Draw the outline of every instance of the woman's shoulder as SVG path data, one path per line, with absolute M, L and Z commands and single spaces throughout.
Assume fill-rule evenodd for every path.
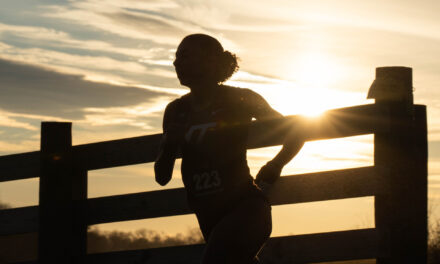
M 258 102 L 258 104 L 261 100 L 265 101 L 261 95 L 249 88 L 236 87 L 232 86 L 228 86 L 224 85 L 225 90 L 227 94 L 228 94 L 230 98 L 235 98 L 239 100 L 243 103 L 251 103 Z
M 226 93 L 233 96 L 242 97 L 246 97 L 244 98 L 251 96 L 251 97 L 257 94 L 257 93 L 252 90 L 248 88 L 238 87 L 226 85 L 222 85 L 223 88 Z
M 233 92 L 244 92 L 246 91 L 251 89 L 239 87 L 235 86 L 227 85 L 222 84 L 221 87 L 222 87 L 224 91 Z
M 180 111 L 184 109 L 189 103 L 190 97 L 190 93 L 187 93 L 173 100 L 167 104 L 166 109 L 168 109 L 172 111 Z
M 168 104 L 171 105 L 177 105 L 182 103 L 186 103 L 189 102 L 191 94 L 190 92 L 187 93 L 173 100 Z

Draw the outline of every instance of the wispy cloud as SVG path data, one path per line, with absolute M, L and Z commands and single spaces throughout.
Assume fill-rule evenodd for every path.
M 18 113 L 56 116 L 65 118 L 76 119 L 84 118 L 85 114 L 84 108 L 98 108 L 132 106 L 145 103 L 152 102 L 162 96 L 167 96 L 167 94 L 134 87 L 116 85 L 87 81 L 82 77 L 84 76 L 64 74 L 34 66 L 16 63 L 11 61 L 4 60 L 0 60 L 0 81 L 3 87 L 0 91 L 0 107 L 6 111 Z
M 160 120 L 163 111 L 170 100 L 169 96 L 157 97 L 152 103 L 140 104 L 132 106 L 124 107 L 89 108 L 84 109 L 85 114 L 83 119 L 80 123 L 88 124 L 94 126 L 121 125 L 128 125 L 141 128 L 145 130 L 157 130 L 158 125 L 155 119 L 153 119 L 154 115 Z
M 157 43 L 176 45 L 180 40 L 184 36 L 189 32 L 198 31 L 204 31 L 202 27 L 192 24 L 186 23 L 177 19 L 165 19 L 161 16 L 157 15 L 152 12 L 140 12 L 130 6 L 130 1 L 123 5 L 121 1 L 117 6 L 107 1 L 103 2 L 90 0 L 92 1 L 75 2 L 71 2 L 69 6 L 53 6 L 49 7 L 49 11 L 44 14 L 45 16 L 59 19 L 68 20 L 79 24 L 91 26 L 97 29 L 128 38 L 143 40 L 151 40 Z M 154 11 L 161 8 L 160 5 L 151 5 L 150 8 L 146 4 L 142 10 L 147 11 Z M 168 8 L 173 5 L 164 4 L 164 8 Z
M 0 140 L 0 155 L 6 155 L 16 153 L 29 152 L 27 151 L 37 150 L 39 146 L 39 140 L 24 140 L 14 143 L 16 142 L 8 142 Z
M 9 41 L 13 40 L 17 43 L 24 42 L 28 47 L 31 43 L 35 46 L 45 46 L 47 49 L 54 48 L 74 49 L 98 52 L 106 52 L 109 54 L 116 54 L 134 57 L 141 57 L 148 53 L 146 49 L 134 47 L 126 47 L 116 46 L 111 43 L 99 40 L 87 39 L 76 39 L 66 32 L 49 28 L 37 26 L 30 26 L 12 25 L 0 23 L 0 34 L 2 38 Z
M 8 116 L 6 112 L 0 111 L 0 126 L 8 127 L 19 128 L 35 131 L 39 129 L 27 123 L 18 121 Z
M 118 78 L 115 72 L 132 74 L 148 74 L 148 68 L 136 61 L 122 60 L 118 60 L 103 56 L 96 56 L 72 54 L 68 53 L 38 48 L 18 48 L 3 43 L 0 47 L 1 54 L 0 58 L 17 61 L 46 67 L 69 73 L 82 74 L 90 76 L 96 75 L 107 76 L 109 80 L 118 79 Z M 152 74 L 160 70 L 152 69 L 149 74 Z

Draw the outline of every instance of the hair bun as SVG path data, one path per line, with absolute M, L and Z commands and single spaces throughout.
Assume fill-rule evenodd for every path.
M 238 59 L 236 55 L 226 50 L 222 52 L 221 60 L 221 64 L 219 68 L 219 78 L 218 82 L 220 83 L 224 82 L 232 76 L 239 68 L 238 63 Z

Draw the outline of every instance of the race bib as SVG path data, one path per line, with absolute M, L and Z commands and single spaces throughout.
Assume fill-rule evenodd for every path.
M 206 171 L 194 174 L 192 178 L 193 182 L 193 186 L 194 194 L 197 196 L 201 196 L 218 192 L 219 192 L 223 191 L 222 180 L 218 171 L 219 170 L 209 170 L 211 171 Z

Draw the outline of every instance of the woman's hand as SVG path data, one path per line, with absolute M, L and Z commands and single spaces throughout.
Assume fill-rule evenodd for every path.
M 279 177 L 280 177 L 283 166 L 273 161 L 269 161 L 268 163 L 261 168 L 256 177 L 256 183 L 258 184 L 262 182 L 270 184 L 274 183 Z
M 156 182 L 160 184 L 162 186 L 166 185 L 171 179 L 174 166 L 175 159 L 167 159 L 163 158 L 161 159 L 159 158 L 155 163 L 154 165 L 155 177 Z

